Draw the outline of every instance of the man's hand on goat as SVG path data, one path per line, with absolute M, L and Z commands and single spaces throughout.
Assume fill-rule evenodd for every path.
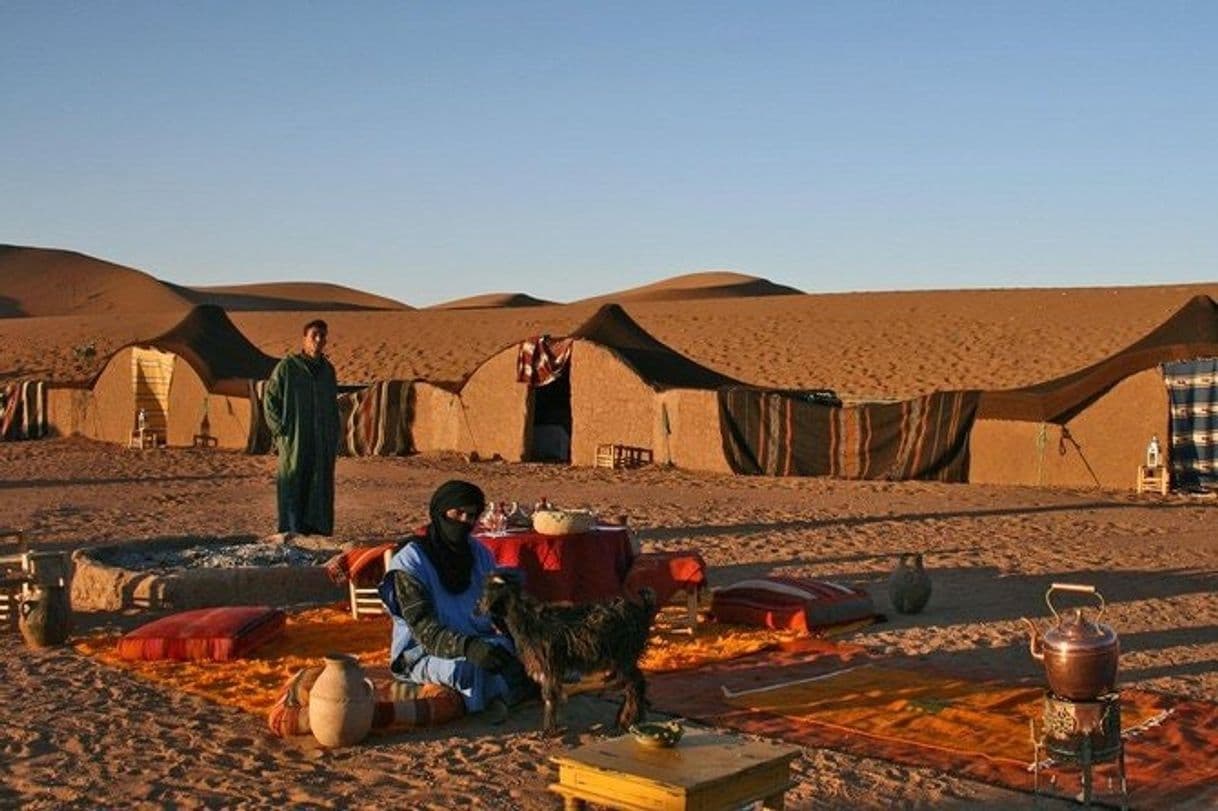
M 480 637 L 471 637 L 465 647 L 465 656 L 469 661 L 491 673 L 499 674 L 509 667 L 515 659 L 514 655 L 504 647 L 493 643 Z

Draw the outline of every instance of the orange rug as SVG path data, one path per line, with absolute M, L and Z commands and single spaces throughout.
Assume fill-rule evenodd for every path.
M 1040 717 L 1041 685 L 1020 685 L 935 671 L 914 660 L 874 660 L 857 647 L 820 641 L 820 650 L 768 651 L 686 672 L 656 674 L 649 682 L 649 696 L 656 710 L 719 727 L 920 767 L 926 767 L 1017 790 L 1033 790 L 1033 749 L 1029 719 Z M 1218 704 L 1129 689 L 1122 691 L 1122 716 L 1130 805 L 1136 808 L 1218 808 L 1218 761 L 1211 754 L 1218 749 Z M 1072 797 L 1080 790 L 1079 770 L 1066 764 L 1045 764 L 1040 788 L 1049 795 Z M 1109 788 L 1108 778 L 1116 775 L 1115 763 L 1096 765 L 1096 803 L 1115 804 L 1120 800 Z
M 898 741 L 1028 767 L 1033 761 L 1031 722 L 1039 729 L 1043 708 L 1043 690 L 1038 687 L 1023 687 L 992 681 L 974 681 L 926 671 L 864 664 L 774 689 L 763 688 L 726 698 L 732 706 L 780 715 L 854 735 L 862 735 L 883 741 Z M 1127 733 L 1150 723 L 1160 723 L 1168 714 L 1147 705 L 1122 706 L 1122 727 Z
M 283 635 L 260 647 L 247 658 L 224 662 L 202 661 L 132 661 L 120 659 L 116 651 L 118 635 L 88 637 L 73 644 L 76 650 L 160 685 L 263 716 L 275 702 L 289 676 L 305 667 L 322 664 L 325 654 L 336 651 L 356 655 L 364 666 L 384 665 L 387 661 L 390 626 L 388 618 L 354 620 L 347 608 L 321 607 L 289 615 Z
M 321 663 L 324 655 L 333 651 L 356 655 L 365 667 L 386 666 L 391 625 L 387 617 L 354 619 L 345 605 L 309 609 L 289 616 L 283 635 L 257 649 L 247 658 L 225 662 L 203 661 L 131 661 L 118 658 L 116 651 L 118 635 L 90 636 L 74 643 L 75 650 L 158 684 L 255 714 L 265 715 L 283 691 L 285 681 L 298 670 Z M 787 648 L 799 642 L 795 633 L 708 623 L 701 624 L 693 635 L 683 624 L 684 612 L 664 612 L 658 617 L 651 641 L 641 663 L 646 672 L 665 672 L 688 669 L 772 649 Z

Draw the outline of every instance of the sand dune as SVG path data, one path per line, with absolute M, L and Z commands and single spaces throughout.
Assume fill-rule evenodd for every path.
M 340 285 L 316 282 L 283 282 L 273 283 L 186 288 L 173 286 L 194 304 L 212 304 L 230 311 L 323 310 L 329 311 L 352 310 L 408 310 L 412 308 L 402 302 Z
M 370 310 L 397 310 L 410 309 L 396 300 L 329 283 L 291 282 L 192 288 L 163 281 L 143 271 L 71 251 L 0 244 L 0 318 L 75 315 L 99 316 L 114 313 L 182 312 L 197 304 L 215 304 L 231 311 Z
M 192 303 L 179 292 L 145 272 L 71 251 L 4 245 L 0 245 L 0 317 L 42 316 L 177 311 L 188 310 Z
M 471 309 L 494 308 L 511 308 L 543 306 L 556 304 L 556 302 L 536 298 L 524 293 L 489 293 L 453 300 L 434 305 L 428 309 Z
M 611 302 L 666 301 L 717 298 L 732 298 L 801 295 L 802 291 L 761 278 L 729 271 L 709 271 L 676 276 L 646 285 L 584 299 L 583 302 Z

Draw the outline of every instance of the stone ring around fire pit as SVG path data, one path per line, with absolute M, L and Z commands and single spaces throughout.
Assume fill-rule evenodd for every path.
M 72 556 L 74 567 L 71 592 L 72 607 L 78 611 L 119 611 L 128 609 L 181 610 L 219 606 L 256 604 L 279 606 L 304 603 L 341 602 L 346 596 L 346 587 L 332 582 L 323 564 L 341 549 L 336 546 L 307 543 L 267 543 L 250 536 L 219 538 L 174 538 L 77 549 Z

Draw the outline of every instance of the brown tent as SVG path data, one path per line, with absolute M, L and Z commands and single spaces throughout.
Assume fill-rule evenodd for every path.
M 1207 296 L 1197 296 L 1138 342 L 1084 369 L 1046 382 L 1017 389 L 983 392 L 971 438 L 970 478 L 972 482 L 1126 489 L 1133 488 L 1138 467 L 1151 436 L 1169 437 L 1169 400 L 1161 364 L 1218 355 L 1218 305 Z
M 739 382 L 704 366 L 666 346 L 637 324 L 619 305 L 609 303 L 569 335 L 570 354 L 565 367 L 548 385 L 537 387 L 516 381 L 521 343 L 510 344 L 478 367 L 460 389 L 462 429 L 474 451 L 485 457 L 498 456 L 510 461 L 542 459 L 567 460 L 576 465 L 593 465 L 598 444 L 621 444 L 653 450 L 655 460 L 699 469 L 728 470 L 719 439 L 716 388 Z
M 256 399 L 250 396 L 257 381 L 267 378 L 277 361 L 250 343 L 219 307 L 206 305 L 193 308 L 177 325 L 161 335 L 123 347 L 112 355 L 87 388 L 53 387 L 48 392 L 48 421 L 56 434 L 78 434 L 101 440 L 126 444 L 137 424 L 137 414 L 143 409 L 147 428 L 162 433 L 168 445 L 192 445 L 195 435 L 209 434 L 220 448 L 247 448 L 252 427 L 258 424 Z

